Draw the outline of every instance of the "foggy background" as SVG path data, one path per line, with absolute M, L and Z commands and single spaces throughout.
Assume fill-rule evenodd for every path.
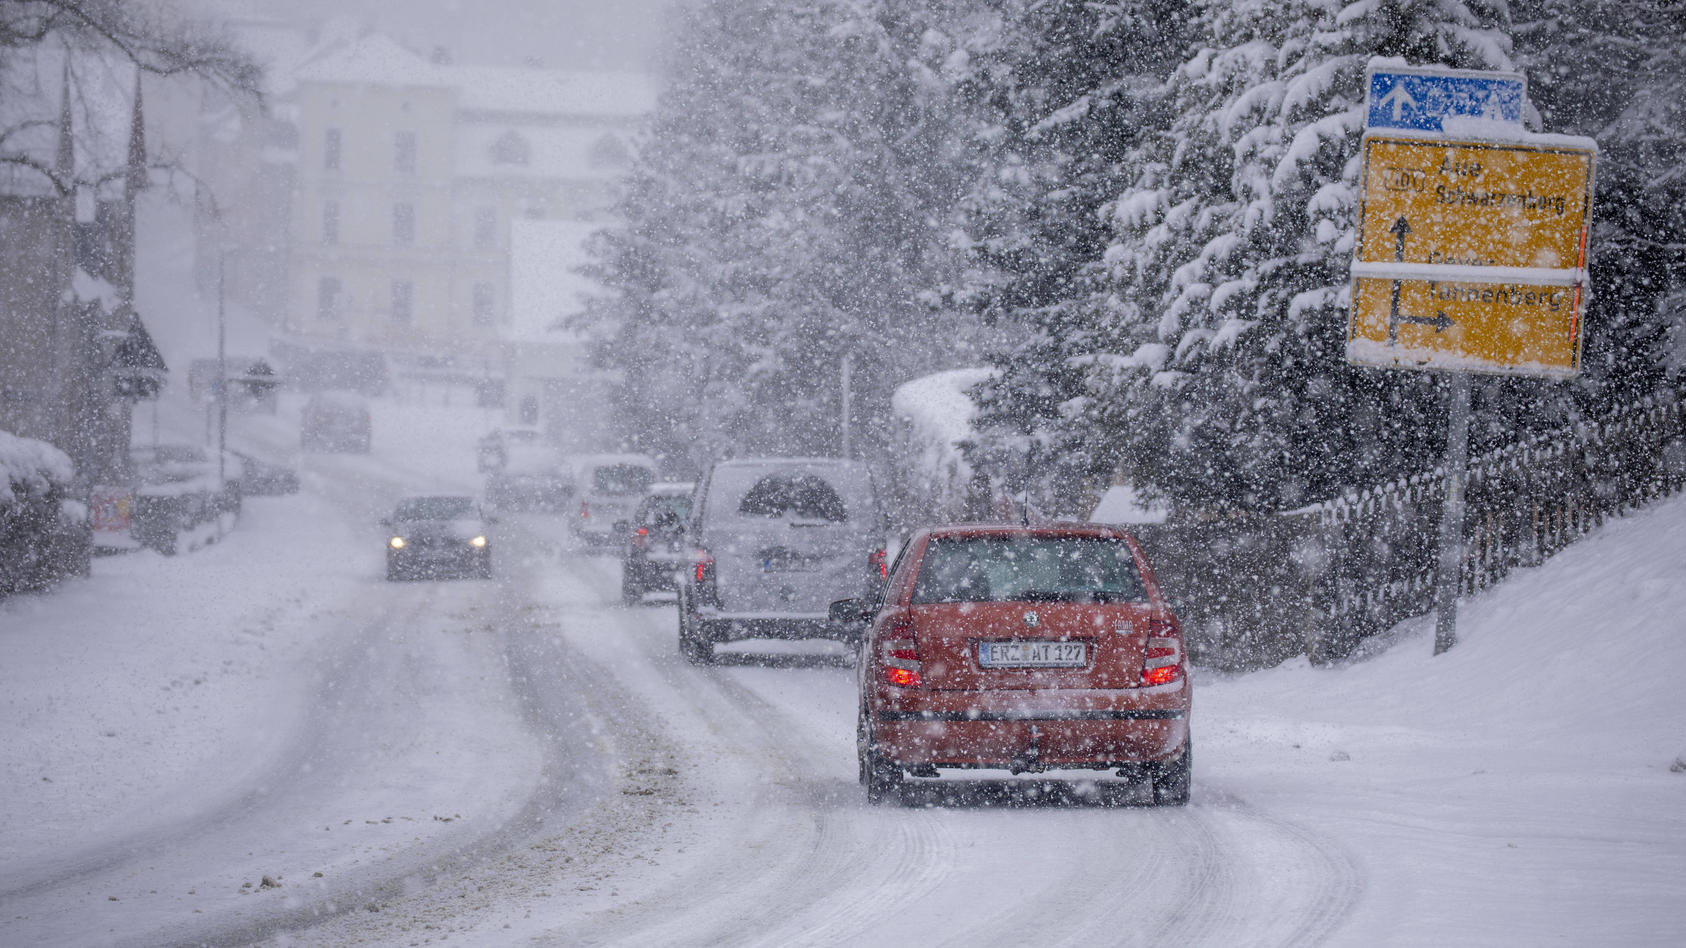
M 271 17 L 297 23 L 313 23 L 337 17 L 353 19 L 425 53 L 443 45 L 456 62 L 501 65 L 532 65 L 571 70 L 652 70 L 660 47 L 665 0 L 424 0 L 398 3 L 376 0 L 189 0 L 189 8 L 215 18 Z

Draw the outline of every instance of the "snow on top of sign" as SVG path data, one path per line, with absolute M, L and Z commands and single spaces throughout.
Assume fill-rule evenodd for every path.
M 1381 261 L 1361 261 L 1355 259 L 1351 265 L 1351 275 L 1356 278 L 1415 280 L 1432 280 L 1445 283 L 1521 284 L 1564 286 L 1589 283 L 1589 273 L 1586 269 L 1570 268 L 1487 266 Z
M 1512 127 L 1504 127 L 1502 137 L 1498 137 L 1498 127 L 1504 123 L 1485 122 L 1478 119 L 1466 120 L 1474 124 L 1466 126 L 1456 119 L 1449 117 L 1442 122 L 1449 129 L 1455 127 L 1459 132 L 1393 128 L 1371 129 L 1365 133 L 1365 138 L 1417 139 L 1455 145 L 1460 143 L 1481 144 L 1516 144 L 1529 147 L 1573 149 L 1598 152 L 1597 142 L 1591 137 L 1529 131 Z

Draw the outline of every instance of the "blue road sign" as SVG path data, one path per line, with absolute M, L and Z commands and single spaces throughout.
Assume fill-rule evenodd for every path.
M 1519 74 L 1454 70 L 1424 71 L 1398 69 L 1372 71 L 1368 76 L 1366 126 L 1371 129 L 1393 129 L 1443 132 L 1442 120 L 1449 117 L 1483 119 L 1521 126 L 1526 80 Z

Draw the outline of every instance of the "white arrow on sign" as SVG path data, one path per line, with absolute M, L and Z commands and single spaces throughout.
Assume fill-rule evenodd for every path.
M 1418 107 L 1417 101 L 1409 94 L 1403 82 L 1397 82 L 1383 98 L 1380 103 L 1383 107 L 1392 106 L 1392 117 L 1395 122 L 1401 121 L 1404 109 L 1408 107 L 1414 110 Z

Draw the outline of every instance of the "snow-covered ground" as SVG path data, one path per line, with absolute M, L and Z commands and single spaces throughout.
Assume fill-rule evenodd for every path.
M 486 419 L 464 407 L 378 400 L 372 456 L 299 456 L 306 489 L 295 497 L 250 499 L 240 527 L 212 548 L 170 559 L 146 552 L 96 560 L 93 577 L 0 604 L 0 944 L 957 944 L 1680 944 L 1686 922 L 1686 650 L 1686 497 L 1615 522 L 1551 560 L 1463 604 L 1456 649 L 1434 658 L 1429 620 L 1410 621 L 1340 668 L 1296 663 L 1246 676 L 1197 675 L 1195 795 L 1189 808 L 998 805 L 936 798 L 936 806 L 869 808 L 855 783 L 853 673 L 830 647 L 782 649 L 775 660 L 693 668 L 677 657 L 671 606 L 619 607 L 615 561 L 562 549 L 559 523 L 516 516 L 499 525 L 497 582 L 384 583 L 376 519 L 401 492 L 476 487 L 471 444 Z M 286 455 L 296 441 L 284 412 L 241 428 L 241 437 Z

